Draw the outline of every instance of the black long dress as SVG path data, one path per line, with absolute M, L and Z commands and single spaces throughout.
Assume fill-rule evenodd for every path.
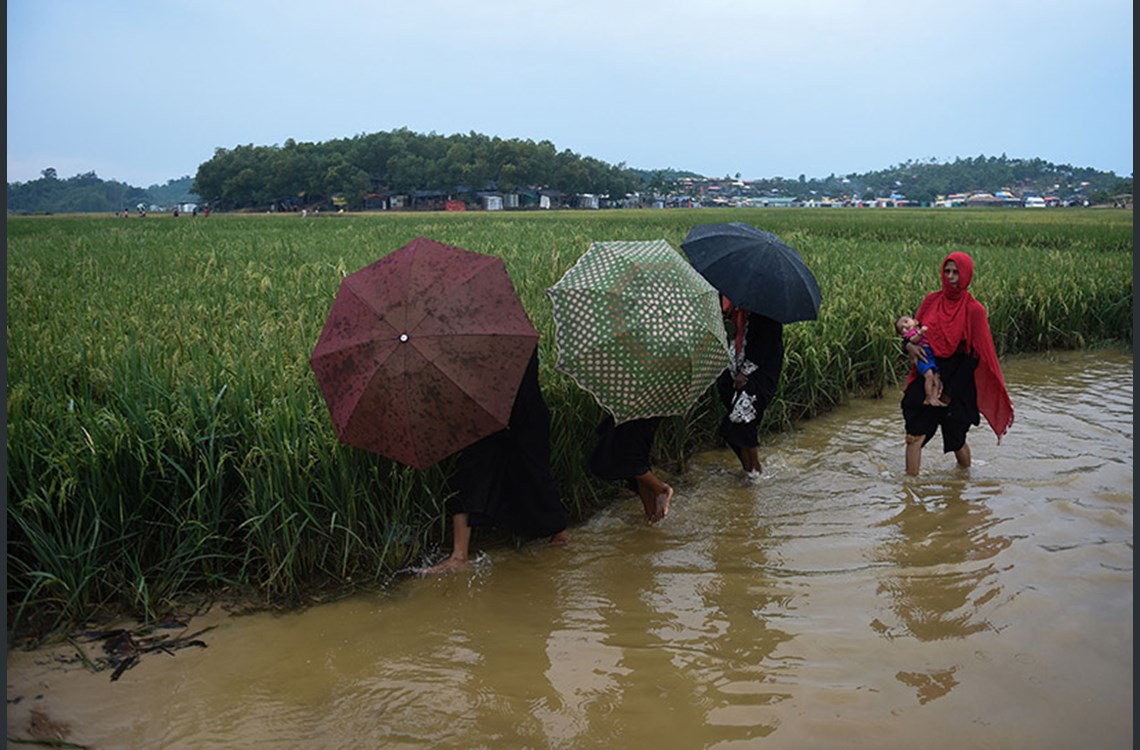
M 567 518 L 551 468 L 550 433 L 550 413 L 541 391 L 538 376 L 537 347 L 525 371 L 511 414 L 508 427 L 484 438 L 463 450 L 458 458 L 452 484 L 457 492 L 447 503 L 451 514 L 466 512 L 469 526 L 490 526 L 526 538 L 551 536 L 567 528 Z
M 622 481 L 628 488 L 636 491 L 637 484 L 634 478 L 651 470 L 650 456 L 657 429 L 661 421 L 660 417 L 638 419 L 617 424 L 612 416 L 607 413 L 596 429 L 598 441 L 588 460 L 588 468 L 600 479 Z
M 944 453 L 957 451 L 965 443 L 967 434 L 971 426 L 977 426 L 980 422 L 975 372 L 978 366 L 978 359 L 960 350 L 947 358 L 933 358 L 939 369 L 943 387 L 943 393 L 949 397 L 949 405 L 945 407 L 930 406 L 925 404 L 925 389 L 922 377 L 916 377 L 906 388 L 901 404 L 907 434 L 924 436 L 924 447 L 941 428 Z
M 754 313 L 749 313 L 744 340 L 743 357 L 757 368 L 747 375 L 747 382 L 743 392 L 754 399 L 755 418 L 746 422 L 734 422 L 729 418 L 738 392 L 734 387 L 735 375 L 733 369 L 727 369 L 719 375 L 716 383 L 719 396 L 727 412 L 719 426 L 719 433 L 738 456 L 743 448 L 758 447 L 758 424 L 777 391 L 783 365 L 784 351 L 782 334 L 783 325 L 776 320 Z

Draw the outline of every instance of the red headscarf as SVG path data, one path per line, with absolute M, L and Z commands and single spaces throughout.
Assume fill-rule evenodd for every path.
M 940 266 L 941 291 L 932 293 L 925 297 L 915 316 L 927 329 L 927 337 L 936 357 L 950 357 L 963 345 L 966 352 L 978 358 L 979 363 L 974 375 L 979 411 L 986 419 L 997 436 L 999 441 L 1013 423 L 1013 410 L 1000 369 L 985 309 L 967 290 L 973 275 L 973 259 L 964 252 L 955 252 L 948 255 Z M 959 271 L 959 280 L 956 288 L 950 284 L 942 272 L 948 261 L 954 261 Z M 907 385 L 917 377 L 913 367 Z
M 735 355 L 739 355 L 743 346 L 743 342 L 745 333 L 745 327 L 748 315 L 748 311 L 737 306 L 725 296 L 721 294 L 722 310 L 725 315 L 729 316 L 734 324 L 735 334 Z

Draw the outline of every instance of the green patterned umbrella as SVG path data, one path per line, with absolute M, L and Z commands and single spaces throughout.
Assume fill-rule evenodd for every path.
M 559 353 L 556 368 L 568 374 L 620 423 L 633 419 L 684 414 L 730 363 L 718 292 L 665 240 L 596 242 L 547 292 L 552 301 Z

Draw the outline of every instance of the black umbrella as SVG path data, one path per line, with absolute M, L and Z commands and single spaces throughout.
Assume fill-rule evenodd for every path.
M 696 270 L 714 287 L 738 306 L 784 323 L 817 319 L 821 298 L 817 281 L 798 253 L 773 234 L 740 222 L 697 225 L 693 228 L 681 247 Z

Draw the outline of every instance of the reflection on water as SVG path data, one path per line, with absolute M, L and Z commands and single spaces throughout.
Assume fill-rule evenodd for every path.
M 887 521 L 899 531 L 881 546 L 882 560 L 893 565 L 892 573 L 881 576 L 878 592 L 889 596 L 899 625 L 876 623 L 876 629 L 889 636 L 899 635 L 901 631 L 923 641 L 963 637 L 991 627 L 989 621 L 979 618 L 984 611 L 984 603 L 1001 595 L 1000 578 L 989 560 L 1011 544 L 1010 538 L 989 533 L 997 524 L 988 505 L 973 504 L 961 495 L 961 487 L 949 485 L 936 499 L 929 495 L 920 503 L 911 492 L 905 492 L 900 511 Z
M 227 618 L 205 637 L 210 648 L 143 662 L 112 685 L 103 674 L 62 677 L 25 654 L 9 655 L 9 696 L 30 694 L 9 708 L 9 736 L 23 736 L 34 705 L 74 728 L 69 739 L 103 748 L 208 747 L 574 748 L 655 746 L 672 748 L 991 747 L 1132 747 L 1132 354 L 1109 352 L 1014 359 L 1003 364 L 1018 419 L 1000 446 L 984 428 L 970 433 L 975 465 L 966 472 L 928 445 L 920 478 L 905 477 L 898 399 L 857 402 L 762 445 L 765 475 L 756 487 L 741 484 L 736 459 L 725 450 L 701 454 L 676 484 L 673 513 L 660 528 L 647 528 L 637 500 L 623 500 L 575 530 L 569 547 L 489 551 L 467 572 L 444 579 L 407 579 L 390 590 L 290 615 Z

